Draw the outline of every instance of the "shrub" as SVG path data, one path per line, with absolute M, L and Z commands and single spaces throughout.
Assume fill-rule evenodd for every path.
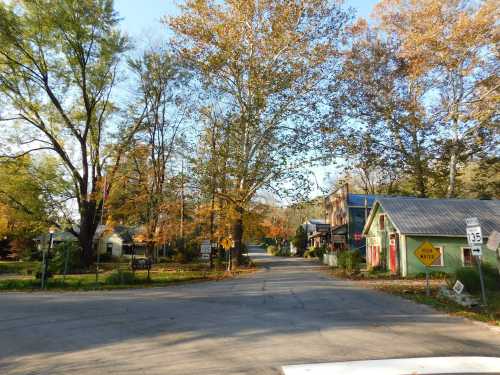
M 112 262 L 114 260 L 114 256 L 110 254 L 106 253 L 102 253 L 100 254 L 99 255 L 99 262 L 101 263 Z
M 342 269 L 349 273 L 354 273 L 359 271 L 362 258 L 360 253 L 358 250 L 352 251 L 346 250 L 348 251 L 342 251 L 338 256 L 338 266 Z
M 292 238 L 292 242 L 294 246 L 297 250 L 297 255 L 299 256 L 303 256 L 306 251 L 307 243 L 307 234 L 305 230 L 302 226 L 299 226 L 296 231 L 296 233 L 293 239 Z
M 268 237 L 263 237 L 261 240 L 261 244 L 260 244 L 262 247 L 267 248 L 269 246 L 277 244 L 275 243 L 277 242 L 273 239 Z
M 271 245 L 267 247 L 267 254 L 275 256 L 278 255 L 278 247 L 274 245 Z
M 80 250 L 78 244 L 74 242 L 62 242 L 54 247 L 51 257 L 49 265 L 49 270 L 54 273 L 59 274 L 65 273 L 64 272 L 66 258 L 66 254 L 68 258 L 67 272 L 70 273 L 77 271 L 81 271 L 83 267 L 81 263 Z
M 373 274 L 382 273 L 386 272 L 383 266 L 381 265 L 377 265 L 369 268 L 369 274 Z
M 278 255 L 281 256 L 290 256 L 290 249 L 289 245 L 283 245 L 279 248 L 278 253 Z
M 317 249 L 315 247 L 311 246 L 304 252 L 303 256 L 306 258 L 313 258 L 317 256 L 316 253 Z
M 174 262 L 181 263 L 188 263 L 199 257 L 200 253 L 200 244 L 195 241 L 191 241 L 183 239 L 177 239 L 175 246 L 175 254 L 173 257 Z
M 320 247 L 316 247 L 310 246 L 306 252 L 304 253 L 304 257 L 307 258 L 319 258 L 321 261 L 323 257 L 323 256 L 328 250 L 328 249 L 325 244 Z
M 432 279 L 445 279 L 449 278 L 450 275 L 448 273 L 440 271 L 430 271 L 429 273 L 429 277 Z M 415 275 L 416 280 L 417 279 L 424 279 L 426 278 L 426 274 L 425 272 L 421 272 Z
M 136 280 L 134 273 L 127 271 L 123 271 L 119 270 L 113 272 L 105 278 L 105 283 L 111 285 L 119 285 L 123 284 L 126 285 L 133 284 L 137 281 Z
M 481 291 L 480 283 L 480 279 L 479 272 L 477 267 L 464 267 L 457 270 L 455 274 L 455 281 L 458 279 L 463 283 L 467 291 L 471 293 L 476 293 Z M 486 289 L 494 291 L 495 290 L 500 290 L 500 277 L 496 268 L 488 263 L 483 263 L 482 268 L 485 286 Z

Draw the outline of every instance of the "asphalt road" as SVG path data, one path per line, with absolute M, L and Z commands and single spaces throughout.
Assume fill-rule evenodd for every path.
M 0 374 L 214 374 L 280 374 L 282 365 L 367 359 L 461 355 L 500 356 L 500 333 L 459 318 L 453 318 L 437 313 L 430 308 L 372 290 L 362 289 L 347 281 L 334 280 L 319 271 L 317 262 L 298 259 L 268 257 L 253 246 L 253 255 L 261 265 L 261 270 L 254 274 L 230 280 L 189 284 L 161 288 L 104 292 L 40 293 L 0 293 Z

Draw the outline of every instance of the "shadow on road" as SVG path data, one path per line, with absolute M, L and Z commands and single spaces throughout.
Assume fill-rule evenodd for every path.
M 83 374 L 90 358 L 98 361 L 101 370 L 118 371 L 117 361 L 137 371 L 145 358 L 172 374 L 194 373 L 215 374 L 254 373 L 272 373 L 283 364 L 323 361 L 367 359 L 424 355 L 497 355 L 500 351 L 500 338 L 490 331 L 478 328 L 462 320 L 438 314 L 426 306 L 414 304 L 393 296 L 358 287 L 350 282 L 331 279 L 317 270 L 321 265 L 315 261 L 267 256 L 261 249 L 252 246 L 249 252 L 262 270 L 250 276 L 218 282 L 201 283 L 160 288 L 106 292 L 54 293 L 13 293 L 0 295 L 0 373 L 35 367 L 37 373 L 69 373 L 77 366 Z

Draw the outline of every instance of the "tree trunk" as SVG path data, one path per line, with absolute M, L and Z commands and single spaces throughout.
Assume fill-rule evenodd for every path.
M 457 169 L 458 159 L 456 149 L 456 147 L 452 147 L 449 165 L 449 180 L 447 192 L 447 198 L 451 198 L 455 197 L 456 193 L 456 179 Z
M 244 211 L 242 207 L 237 207 L 236 212 L 237 214 L 232 226 L 232 238 L 234 242 L 235 246 L 231 251 L 231 256 L 232 270 L 236 269 L 239 265 L 239 258 L 241 254 L 242 250 L 243 240 L 243 215 Z
M 422 160 L 418 157 L 416 161 L 415 176 L 416 180 L 416 184 L 417 196 L 421 198 L 425 198 L 427 194 L 426 191 L 425 181 L 424 177 L 424 173 L 422 164 Z
M 87 201 L 82 203 L 80 226 L 78 235 L 78 239 L 82 250 L 81 258 L 84 265 L 89 267 L 94 261 L 94 246 L 93 248 L 94 238 L 99 220 L 99 211 L 96 207 L 96 201 Z
M 425 182 L 424 169 L 422 157 L 422 153 L 419 140 L 417 133 L 418 129 L 414 128 L 412 134 L 412 138 L 413 148 L 415 151 L 414 162 L 415 184 L 415 188 L 418 197 L 423 198 L 427 196 Z

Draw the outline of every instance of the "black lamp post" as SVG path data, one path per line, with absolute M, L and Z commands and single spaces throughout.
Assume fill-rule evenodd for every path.
M 45 262 L 44 267 L 43 278 L 42 287 L 47 288 L 48 270 L 49 262 L 51 251 L 53 247 L 53 238 L 55 230 L 55 228 L 50 226 L 49 231 L 49 243 L 46 256 L 45 257 Z

